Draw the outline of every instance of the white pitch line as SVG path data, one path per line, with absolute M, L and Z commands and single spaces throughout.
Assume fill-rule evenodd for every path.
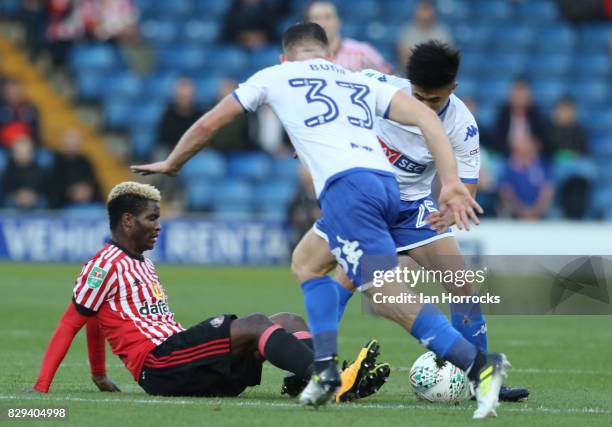
M 248 401 L 238 401 L 231 399 L 201 399 L 187 400 L 167 398 L 163 400 L 154 398 L 122 399 L 102 398 L 98 399 L 74 397 L 59 397 L 55 398 L 50 396 L 41 397 L 33 396 L 0 395 L 0 400 L 41 400 L 53 402 L 63 402 L 67 401 L 101 403 L 122 403 L 182 405 L 195 405 L 245 407 L 266 407 L 275 409 L 298 408 L 298 404 L 290 402 L 263 402 L 258 400 Z M 400 404 L 346 404 L 344 405 L 330 405 L 327 409 L 336 410 L 365 409 L 380 409 L 419 410 L 435 411 L 448 410 L 470 412 L 470 408 L 459 406 Z M 539 412 L 559 414 L 598 414 L 607 415 L 612 414 L 610 410 L 596 407 L 570 408 L 550 408 L 542 406 L 532 407 L 510 407 L 504 406 L 502 412 L 526 413 Z

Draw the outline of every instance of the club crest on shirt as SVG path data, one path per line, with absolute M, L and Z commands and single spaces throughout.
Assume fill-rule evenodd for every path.
M 156 298 L 161 300 L 165 300 L 165 294 L 163 288 L 160 283 L 157 282 L 153 282 L 149 284 L 152 293 Z
M 214 318 L 209 322 L 212 327 L 216 328 L 220 327 L 223 323 L 225 318 L 224 316 L 218 316 Z
M 89 288 L 94 289 L 98 288 L 103 282 L 108 272 L 99 267 L 94 267 L 89 274 L 87 278 L 86 283 Z

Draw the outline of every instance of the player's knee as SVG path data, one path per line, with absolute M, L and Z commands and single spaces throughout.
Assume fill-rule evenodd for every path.
M 292 332 L 304 331 L 308 329 L 306 322 L 302 317 L 298 315 L 293 313 L 284 312 L 282 313 L 278 313 L 272 316 L 270 316 L 270 320 L 279 325 L 289 332 L 294 333 Z
M 254 313 L 240 319 L 244 324 L 245 328 L 250 332 L 255 335 L 259 335 L 265 331 L 269 327 L 273 325 L 273 322 L 265 315 L 261 313 Z
M 291 264 L 291 269 L 295 277 L 298 279 L 299 283 L 302 283 L 313 278 L 317 277 L 308 267 L 302 263 L 295 262 L 295 257 L 293 257 Z

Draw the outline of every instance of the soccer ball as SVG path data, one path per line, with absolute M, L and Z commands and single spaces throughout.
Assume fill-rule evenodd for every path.
M 456 401 L 464 397 L 466 393 L 467 378 L 464 372 L 449 362 L 436 359 L 436 355 L 430 351 L 420 356 L 414 363 L 410 371 L 409 380 L 413 390 L 418 397 L 433 402 L 449 402 Z

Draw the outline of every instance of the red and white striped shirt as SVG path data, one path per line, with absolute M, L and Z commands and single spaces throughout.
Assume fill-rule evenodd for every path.
M 110 242 L 89 261 L 83 267 L 73 290 L 73 300 L 79 312 L 90 315 L 95 314 L 114 354 L 118 356 L 137 381 L 147 354 L 171 336 L 185 330 L 174 318 L 174 314 L 168 309 L 166 293 L 155 271 L 155 266 L 149 259 L 129 254 L 115 242 Z
M 338 49 L 335 53 L 331 61 L 353 71 L 360 71 L 366 69 L 374 69 L 386 74 L 391 72 L 392 68 L 385 60 L 380 53 L 369 44 L 361 42 L 348 38 L 343 38 Z

